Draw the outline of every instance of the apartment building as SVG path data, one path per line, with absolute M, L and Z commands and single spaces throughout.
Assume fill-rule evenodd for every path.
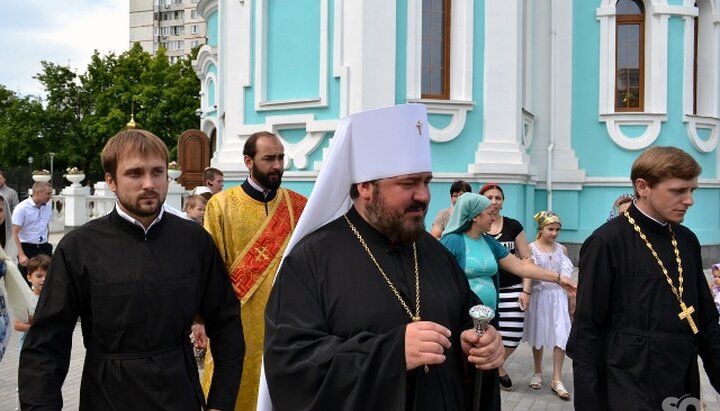
M 131 45 L 136 42 L 140 43 L 144 50 L 154 55 L 160 47 L 164 47 L 171 62 L 175 62 L 183 56 L 189 55 L 192 49 L 206 43 L 206 23 L 198 13 L 196 7 L 199 0 L 130 0 L 129 15 L 129 41 Z

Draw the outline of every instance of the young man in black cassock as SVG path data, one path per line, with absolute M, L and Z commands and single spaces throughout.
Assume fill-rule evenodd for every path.
M 693 201 L 693 195 L 701 168 L 690 155 L 675 147 L 653 147 L 641 154 L 632 166 L 631 177 L 637 199 L 627 212 L 612 219 L 599 228 L 584 242 L 580 253 L 578 294 L 574 321 L 567 347 L 567 353 L 573 360 L 576 409 L 589 410 L 657 410 L 700 404 L 698 361 L 699 353 L 714 389 L 720 388 L 720 329 L 717 312 L 702 270 L 699 241 L 691 231 L 680 224 Z
M 480 339 L 474 332 L 468 310 L 479 302 L 453 256 L 424 229 L 424 219 L 430 197 L 428 183 L 432 177 L 424 106 L 408 105 L 356 114 L 342 121 L 310 199 L 291 241 L 266 307 L 265 368 L 270 398 L 275 410 L 407 410 L 448 411 L 471 409 L 472 383 L 475 368 L 493 370 L 502 363 L 504 351 L 499 333 L 492 327 Z M 500 410 L 498 375 L 495 370 L 482 389 L 481 410 Z M 259 410 L 269 409 L 267 393 L 260 392 Z
M 127 130 L 110 139 L 103 150 L 101 157 L 107 183 L 117 196 L 116 208 L 111 212 L 67 234 L 60 243 L 51 264 L 32 324 L 21 353 L 19 372 L 19 395 L 23 410 L 61 410 L 63 402 L 61 388 L 68 369 L 73 331 L 80 317 L 86 354 L 80 389 L 80 410 L 143 410 L 196 411 L 203 409 L 232 410 L 242 372 L 244 345 L 240 308 L 229 281 L 224 264 L 210 236 L 197 224 L 162 211 L 168 185 L 168 150 L 162 141 L 151 133 L 141 130 Z M 214 342 L 215 374 L 206 407 L 189 338 L 191 324 L 198 314 L 204 318 L 207 332 Z

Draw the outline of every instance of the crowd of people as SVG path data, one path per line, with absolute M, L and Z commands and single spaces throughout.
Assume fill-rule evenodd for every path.
M 341 120 L 309 199 L 282 186 L 285 150 L 281 137 L 264 130 L 246 139 L 242 158 L 249 174 L 241 184 L 225 189 L 223 171 L 207 167 L 201 184 L 186 196 L 182 212 L 166 207 L 168 149 L 158 137 L 146 130 L 128 129 L 110 138 L 100 154 L 105 180 L 118 199 L 112 212 L 66 234 L 55 250 L 48 240 L 50 184 L 35 183 L 30 197 L 20 202 L 0 171 L 0 323 L 0 361 L 13 331 L 23 332 L 18 377 L 19 409 L 62 409 L 61 389 L 69 364 L 73 332 L 79 318 L 86 354 L 79 396 L 81 409 L 234 410 L 317 410 L 336 409 L 441 410 L 500 410 L 500 389 L 513 390 L 516 384 L 502 364 L 522 342 L 528 342 L 533 354 L 531 389 L 548 388 L 580 409 L 659 409 L 667 398 L 700 398 L 697 355 L 701 356 L 713 387 L 720 389 L 720 264 L 713 265 L 710 285 L 703 274 L 698 239 L 681 223 L 692 203 L 701 166 L 686 152 L 669 146 L 645 149 L 630 169 L 633 191 L 615 199 L 609 219 L 582 244 L 577 270 L 559 239 L 563 221 L 551 209 L 534 214 L 536 237 L 530 244 L 521 222 L 501 214 L 506 198 L 502 186 L 491 181 L 475 191 L 469 182 L 458 180 L 450 185 L 451 206 L 440 211 L 427 231 L 425 226 L 432 176 L 427 114 L 423 105 L 411 104 L 353 114 Z M 478 332 L 468 311 L 481 303 L 497 313 L 485 332 Z M 562 368 L 566 354 L 573 360 L 574 394 L 563 383 Z M 551 378 L 544 384 L 543 352 L 552 351 Z

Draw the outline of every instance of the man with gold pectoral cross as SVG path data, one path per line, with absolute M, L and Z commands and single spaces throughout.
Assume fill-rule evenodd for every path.
M 632 165 L 631 178 L 636 198 L 628 210 L 599 227 L 583 244 L 580 254 L 577 302 L 574 321 L 567 347 L 567 353 L 573 360 L 575 406 L 584 410 L 660 410 L 667 399 L 689 397 L 700 399 L 700 387 L 697 354 L 701 356 L 704 367 L 715 390 L 720 389 L 720 329 L 717 312 L 702 269 L 699 241 L 693 232 L 681 224 L 693 202 L 693 194 L 702 170 L 699 164 L 687 153 L 675 147 L 653 147 L 643 152 Z

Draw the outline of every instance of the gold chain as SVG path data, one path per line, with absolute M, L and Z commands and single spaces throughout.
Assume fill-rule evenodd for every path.
M 375 265 L 397 299 L 410 317 L 412 321 L 420 321 L 420 290 L 419 273 L 417 251 L 415 242 L 413 244 L 414 269 L 415 273 L 415 300 L 416 306 L 414 315 L 407 304 L 399 293 L 394 285 L 379 264 L 360 233 L 345 214 L 344 218 L 366 252 Z
M 624 211 L 624 215 L 633 227 L 657 261 L 672 291 L 681 305 L 685 305 L 682 299 L 683 293 L 683 272 L 682 263 L 677 242 L 670 224 L 668 222 L 667 225 L 672 237 L 672 244 L 676 258 L 676 261 L 678 265 L 678 287 L 676 288 L 672 281 L 664 264 L 645 235 L 627 211 Z

